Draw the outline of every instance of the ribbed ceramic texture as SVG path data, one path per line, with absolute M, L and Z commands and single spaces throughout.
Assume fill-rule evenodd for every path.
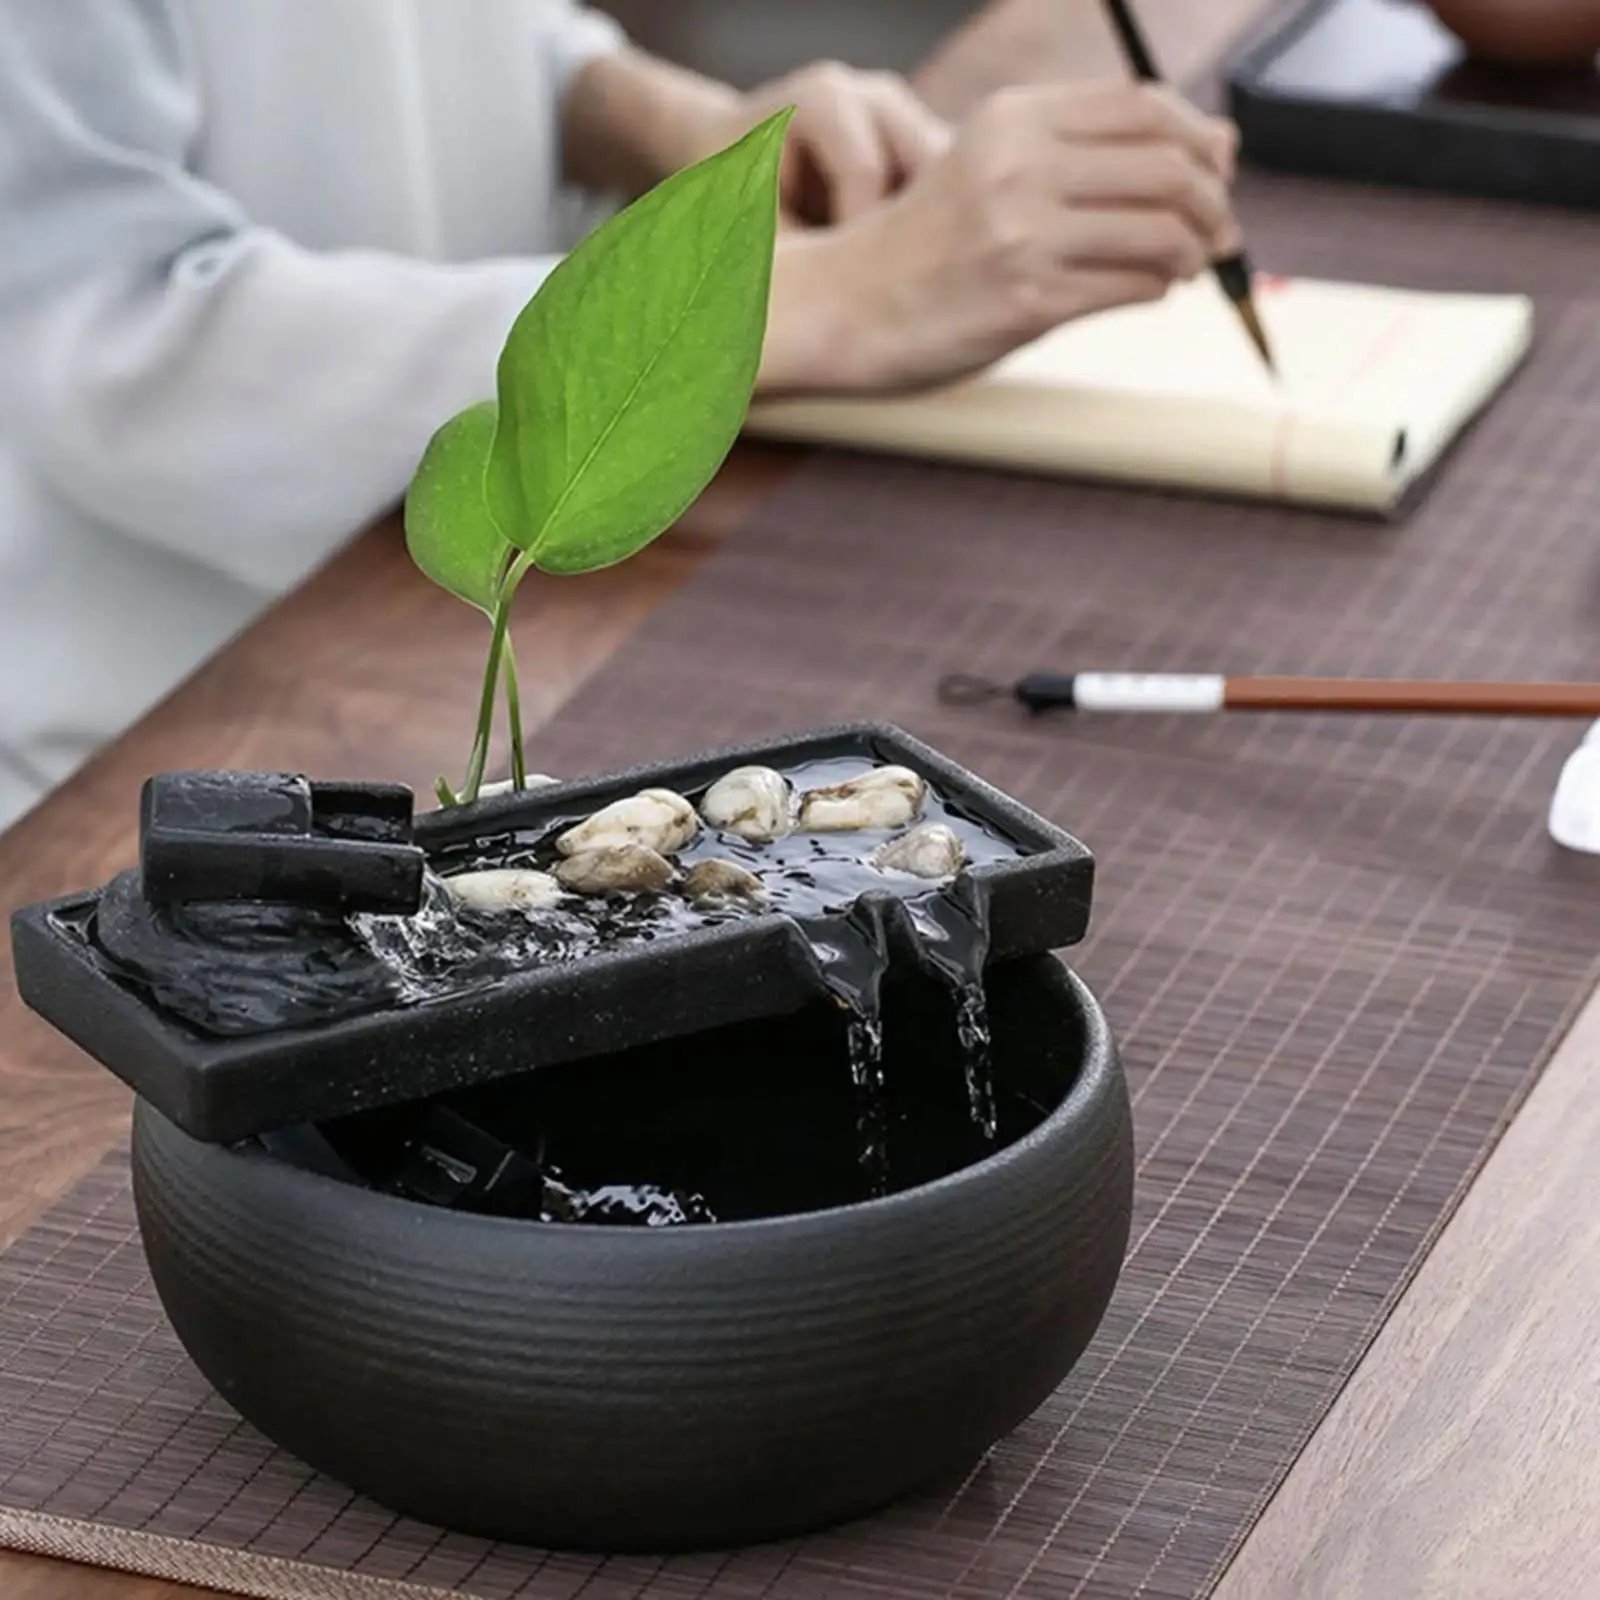
M 720 1556 L 597 1560 L 488 1547 L 399 1522 L 301 1472 L 239 1423 L 182 1360 L 148 1289 L 119 1179 L 104 1173 L 0 1262 L 0 1539 L 287 1595 L 372 1593 L 377 1575 L 496 1600 L 1119 1600 L 1201 1596 L 1332 1400 L 1595 979 L 1600 930 L 1596 864 L 1560 854 L 1542 833 L 1550 787 L 1577 729 L 1525 723 L 1322 718 L 1126 719 L 1030 724 L 1003 708 L 947 713 L 931 695 L 941 672 L 1115 667 L 1591 678 L 1600 674 L 1595 615 L 1600 485 L 1600 223 L 1577 216 L 1251 177 L 1242 191 L 1252 253 L 1263 267 L 1445 288 L 1532 291 L 1539 347 L 1406 523 L 1389 528 L 1300 513 L 865 461 L 818 460 L 703 570 L 529 752 L 540 769 L 573 773 L 841 717 L 891 717 L 1085 839 L 1097 856 L 1096 923 L 1079 959 L 1115 1022 L 1133 1088 L 1140 1171 L 1132 1250 L 1105 1324 L 1067 1382 L 966 1481 L 816 1538 Z
M 988 1161 L 880 1201 L 782 1218 L 665 1231 L 528 1224 L 419 1206 L 191 1138 L 140 1101 L 133 1129 L 134 1194 L 154 1281 L 181 1341 L 216 1388 L 276 1443 L 388 1505 L 464 1532 L 586 1550 L 712 1548 L 799 1533 L 864 1512 L 972 1462 L 1054 1390 L 1099 1324 L 1120 1267 L 1130 1218 L 1133 1160 L 1126 1090 L 1103 1019 L 1079 982 L 1048 956 L 1014 966 L 997 981 L 1028 1007 L 1026 1032 L 1064 1051 L 1081 1045 L 1084 1065 L 1063 1106 L 1038 1128 Z

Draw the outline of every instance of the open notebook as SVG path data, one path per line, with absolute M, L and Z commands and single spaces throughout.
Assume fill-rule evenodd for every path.
M 752 411 L 747 431 L 758 435 L 1377 512 L 1389 512 L 1504 382 L 1530 345 L 1532 304 L 1521 296 L 1450 295 L 1300 279 L 1261 279 L 1256 298 L 1282 373 L 1281 387 L 1270 381 L 1220 290 L 1207 278 L 1174 289 L 1162 302 L 1108 312 L 1067 325 L 1015 353 L 981 376 L 935 392 L 884 399 L 816 399 L 762 403 Z

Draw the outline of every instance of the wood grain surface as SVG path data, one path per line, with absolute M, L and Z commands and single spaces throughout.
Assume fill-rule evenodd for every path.
M 1600 1592 L 1600 1137 L 1600 1000 L 1594 1000 L 1569 1034 L 1354 1377 L 1277 1494 L 1216 1592 L 1214 1600 L 1501 1600 L 1522 1594 L 1545 1600 L 1587 1600 Z
M 8 1600 L 202 1600 L 203 1596 L 218 1600 L 230 1600 L 223 1592 L 129 1575 L 9 1553 L 0 1553 L 0 1593 Z

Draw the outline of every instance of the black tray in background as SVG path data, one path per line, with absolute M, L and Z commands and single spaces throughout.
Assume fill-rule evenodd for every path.
M 1230 113 L 1239 125 L 1243 158 L 1271 169 L 1460 194 L 1600 209 L 1600 65 L 1560 70 L 1518 69 L 1471 60 L 1455 37 L 1417 0 L 1313 0 L 1245 52 L 1226 74 Z
M 13 957 L 23 1001 L 191 1135 L 210 1142 L 232 1142 L 271 1130 L 437 1095 L 545 1065 L 590 1058 L 719 1026 L 797 1012 L 823 995 L 815 959 L 794 923 L 770 912 L 513 974 L 487 987 L 279 1032 L 228 1038 L 205 1037 L 151 1006 L 72 926 L 100 897 L 92 890 L 25 908 L 13 915 Z M 1007 837 L 1023 854 L 966 869 L 971 893 L 987 907 L 992 961 L 1039 953 L 1077 943 L 1087 931 L 1094 863 L 1082 844 L 953 762 L 892 726 L 856 724 L 487 800 L 417 819 L 417 841 L 431 852 L 470 840 L 572 821 L 640 788 L 660 785 L 694 795 L 731 767 L 752 762 L 787 768 L 832 757 L 865 756 L 915 769 L 967 816 Z M 860 913 L 880 921 L 899 959 L 911 953 L 906 903 L 885 890 L 860 897 Z

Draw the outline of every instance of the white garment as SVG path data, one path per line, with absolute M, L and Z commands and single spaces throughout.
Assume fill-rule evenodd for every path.
M 559 107 L 573 72 L 620 39 L 612 22 L 568 0 L 0 0 L 0 442 L 0 825 L 141 713 L 266 605 L 398 500 L 430 432 L 457 409 L 493 391 L 494 360 L 509 325 L 570 238 L 576 205 L 559 187 Z

